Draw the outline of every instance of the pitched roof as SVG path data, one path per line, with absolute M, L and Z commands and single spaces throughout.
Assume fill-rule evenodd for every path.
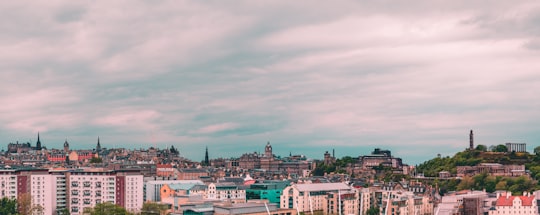
M 519 198 L 521 201 L 523 206 L 532 206 L 532 202 L 534 201 L 535 197 L 533 196 L 499 196 L 499 197 L 496 202 L 496 206 L 513 206 L 513 202 L 515 198 Z

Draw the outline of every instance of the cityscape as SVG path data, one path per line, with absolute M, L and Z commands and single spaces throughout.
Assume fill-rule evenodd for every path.
M 97 138 L 94 149 L 71 149 L 70 144 L 66 139 L 62 149 L 47 148 L 38 133 L 36 143 L 10 142 L 0 156 L 1 201 L 15 201 L 11 209 L 23 214 L 100 214 L 99 210 L 114 211 L 123 214 L 272 214 L 278 215 L 303 214 L 417 214 L 425 215 L 520 214 L 538 214 L 540 198 L 540 147 L 536 147 L 534 153 L 526 152 L 526 143 L 507 143 L 494 146 L 475 145 L 473 129 L 469 134 L 468 144 L 464 144 L 464 150 L 451 157 L 437 157 L 415 166 L 406 164 L 401 158 L 393 156 L 391 150 L 376 148 L 369 154 L 336 158 L 334 150 L 322 152 L 320 158 L 312 158 L 299 154 L 291 154 L 282 157 L 274 154 L 271 142 L 261 143 L 262 152 L 244 152 L 240 157 L 220 158 L 211 157 L 208 146 L 204 152 L 204 160 L 193 161 L 179 155 L 182 150 L 174 146 L 162 149 L 152 147 L 144 149 L 110 148 Z M 2 204 L 2 212 L 8 214 L 7 204 Z
M 0 4 L 0 184 L 0 215 L 399 215 L 540 215 L 540 11 L 540 0 L 492 1 L 439 0 L 387 1 L 376 0 L 212 1 L 169 0 L 56 1 L 6 1 Z

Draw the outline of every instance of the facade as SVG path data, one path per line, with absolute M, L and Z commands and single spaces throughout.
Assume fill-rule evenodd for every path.
M 5 198 L 16 199 L 17 197 L 17 176 L 14 170 L 0 170 L 0 185 L 1 189 L 0 194 L 0 198 Z
M 279 205 L 280 201 L 280 197 L 282 193 L 284 187 L 277 183 L 254 183 L 256 184 L 251 184 L 249 188 L 247 189 L 246 190 L 246 199 L 248 200 L 263 199 L 268 200 L 269 203 L 275 203 Z
M 91 208 L 100 203 L 109 202 L 123 207 L 130 212 L 137 212 L 142 208 L 143 202 L 143 177 L 139 172 L 131 171 L 75 171 L 69 173 L 68 181 L 69 193 L 68 207 L 72 215 L 82 214 L 85 208 Z
M 526 193 L 522 196 L 512 196 L 510 192 L 506 192 L 508 193 L 499 194 L 496 201 L 495 210 L 490 210 L 489 215 L 511 214 L 530 215 L 537 215 L 538 213 L 537 201 L 534 195 L 529 194 L 531 193 Z
M 388 150 L 382 150 L 378 148 L 375 148 L 371 155 L 361 156 L 359 159 L 362 165 L 363 170 L 364 169 L 370 169 L 372 168 L 381 166 L 390 167 L 397 169 L 402 169 L 403 167 L 402 159 L 398 158 L 392 157 L 391 152 Z
M 214 215 L 230 215 L 234 214 L 251 215 L 292 215 L 297 213 L 297 211 L 293 209 L 283 209 L 277 208 L 277 204 L 255 203 L 242 203 L 244 204 L 226 205 L 218 205 L 214 206 Z
M 203 169 L 189 168 L 191 169 L 179 169 L 178 176 L 178 180 L 198 180 L 202 177 L 206 177 L 209 176 L 209 172 L 207 170 Z
M 507 148 L 508 152 L 526 152 L 526 143 L 505 143 L 505 144 Z
M 156 167 L 156 175 L 159 177 L 170 177 L 174 176 L 175 170 L 171 164 L 157 164 Z
M 439 215 L 451 215 L 462 214 L 465 210 L 468 212 L 473 212 L 471 215 L 475 215 L 474 214 L 474 211 L 478 212 L 477 204 L 481 204 L 481 209 L 480 214 L 484 214 L 488 211 L 491 206 L 487 203 L 488 195 L 486 192 L 480 191 L 460 191 L 443 196 L 441 202 L 436 206 L 434 214 Z M 479 200 L 472 200 L 477 199 Z
M 487 173 L 494 176 L 521 176 L 526 174 L 524 165 L 506 165 L 495 163 L 482 163 L 476 166 L 456 166 L 457 172 L 457 177 L 472 176 L 482 173 Z
M 193 184 L 204 185 L 204 183 L 200 180 L 152 180 L 145 182 L 144 189 L 145 190 L 144 195 L 144 201 L 153 201 L 157 202 L 161 201 L 160 192 L 161 188 L 166 184 Z
M 319 183 L 315 184 L 296 184 L 289 186 L 284 189 L 280 199 L 281 199 L 281 208 L 296 208 L 300 212 L 304 212 L 320 211 L 322 212 L 327 211 L 334 210 L 327 207 L 334 206 L 334 208 L 337 208 L 335 202 L 329 204 L 329 198 L 331 199 L 337 194 L 344 193 L 356 192 L 355 189 L 343 183 Z M 358 197 L 356 194 L 356 200 Z
M 210 185 L 209 183 L 206 193 L 206 199 L 210 200 L 214 200 L 227 201 L 233 203 L 245 203 L 246 201 L 246 191 L 238 188 L 238 186 L 233 183 L 211 183 Z
M 39 214 L 49 215 L 50 214 L 56 214 L 60 211 L 66 209 L 73 215 L 82 214 L 85 208 L 90 208 L 99 203 L 108 202 L 122 206 L 131 212 L 137 212 L 142 208 L 143 200 L 143 190 L 142 175 L 137 171 L 106 171 L 93 169 L 85 170 L 76 170 L 18 169 L 16 170 L 0 170 L 0 176 L 1 196 L 15 199 L 25 195 L 29 196 L 32 207 L 41 209 Z

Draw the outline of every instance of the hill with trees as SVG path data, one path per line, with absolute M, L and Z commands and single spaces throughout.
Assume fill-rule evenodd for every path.
M 524 165 L 531 177 L 524 176 L 516 177 L 511 177 L 491 176 L 485 173 L 480 174 L 470 177 L 464 177 L 460 179 L 439 180 L 435 180 L 436 185 L 440 187 L 442 194 L 448 191 L 469 189 L 480 190 L 484 190 L 491 192 L 498 190 L 508 190 L 516 194 L 525 191 L 540 189 L 538 182 L 540 178 L 540 146 L 534 149 L 535 154 L 531 154 L 524 152 L 508 152 L 505 145 L 492 146 L 489 152 L 487 147 L 483 145 L 479 145 L 473 150 L 466 150 L 457 153 L 451 157 L 437 157 L 427 161 L 417 166 L 416 171 L 423 174 L 427 177 L 437 177 L 439 172 L 443 171 L 447 171 L 454 175 L 457 173 L 457 166 L 474 166 L 483 163 L 497 163 L 507 165 L 513 164 L 520 165 Z

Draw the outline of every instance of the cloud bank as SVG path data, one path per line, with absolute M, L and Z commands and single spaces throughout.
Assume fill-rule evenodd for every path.
M 290 153 L 320 158 L 325 151 L 335 149 L 338 157 L 368 154 L 375 146 L 390 149 L 407 163 L 414 164 L 441 154 L 450 155 L 468 146 L 468 130 L 474 129 L 477 144 L 494 145 L 509 142 L 527 142 L 530 151 L 539 143 L 540 102 L 537 95 L 540 90 L 540 4 L 535 1 L 434 1 L 396 2 L 366 1 L 301 2 L 219 2 L 164 1 L 72 2 L 52 1 L 28 4 L 20 1 L 0 5 L 0 46 L 0 71 L 0 140 L 5 146 L 10 142 L 35 140 L 37 132 L 41 132 L 42 142 L 49 148 L 60 148 L 66 138 L 76 148 L 93 148 L 99 135 L 104 147 L 177 147 L 186 158 L 201 160 L 208 145 L 211 157 L 234 157 L 246 152 L 261 151 L 267 141 L 271 142 L 276 154 L 284 156 Z

